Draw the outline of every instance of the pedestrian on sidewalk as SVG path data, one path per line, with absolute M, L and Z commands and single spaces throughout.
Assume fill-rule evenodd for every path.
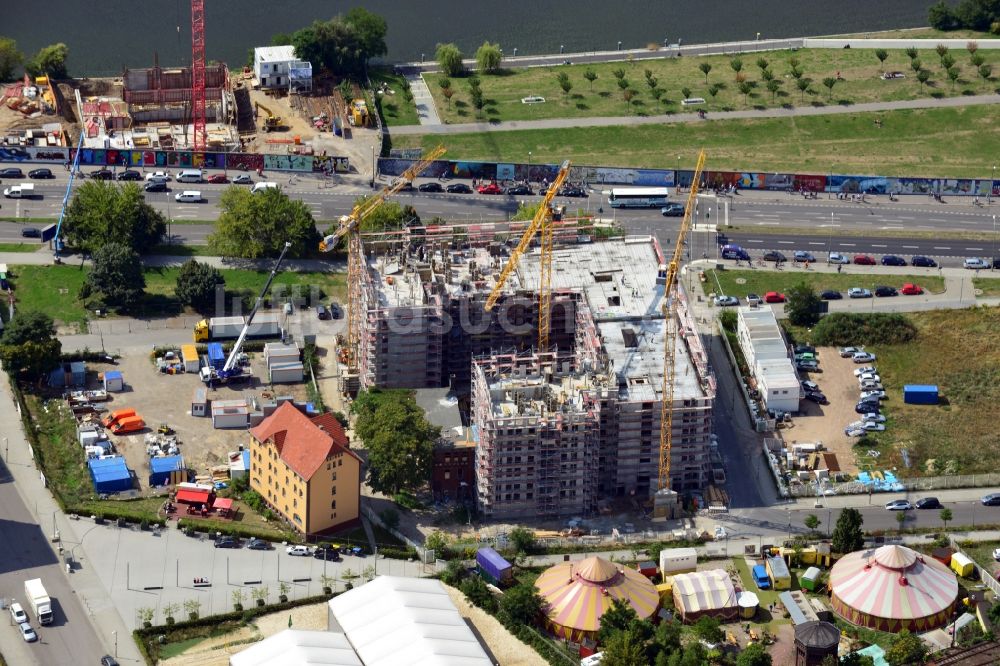
M 842 273 L 842 265 L 838 264 L 837 271 L 838 274 Z

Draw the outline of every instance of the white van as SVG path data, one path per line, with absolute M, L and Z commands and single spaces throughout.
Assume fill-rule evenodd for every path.
M 184 191 L 175 195 L 175 200 L 179 202 L 190 203 L 199 203 L 203 201 L 202 193 L 199 191 Z
M 197 169 L 192 169 L 190 170 L 184 170 L 178 173 L 176 178 L 177 182 L 188 183 L 199 183 L 203 182 L 203 175 L 201 170 Z
M 18 185 L 14 185 L 3 190 L 4 197 L 9 198 L 32 198 L 35 196 L 34 183 L 23 183 Z
M 254 184 L 251 189 L 251 193 L 256 193 L 267 189 L 278 188 L 278 184 L 275 182 L 270 182 L 262 181 Z

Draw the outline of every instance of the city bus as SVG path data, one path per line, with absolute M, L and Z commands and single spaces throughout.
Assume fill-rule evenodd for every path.
M 668 203 L 668 188 L 662 187 L 634 187 L 632 188 L 612 188 L 608 201 L 613 208 L 658 208 L 664 206 Z

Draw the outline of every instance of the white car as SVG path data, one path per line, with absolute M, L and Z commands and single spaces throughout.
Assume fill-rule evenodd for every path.
M 885 431 L 885 425 L 881 423 L 877 423 L 873 421 L 863 421 L 859 424 L 861 428 L 869 432 L 880 432 Z
M 301 545 L 291 545 L 286 548 L 286 553 L 291 556 L 309 556 L 312 554 L 312 550 L 309 546 Z
M 802 380 L 800 383 L 802 388 L 807 391 L 817 392 L 820 391 L 820 387 L 815 382 L 808 380 Z
M 845 435 L 851 437 L 860 437 L 866 433 L 866 429 L 859 427 L 853 427 L 847 426 L 844 431 Z
M 184 191 L 175 195 L 175 199 L 177 202 L 188 203 L 200 203 L 204 201 L 201 191 Z
M 877 383 L 881 381 L 880 375 L 872 373 L 863 373 L 857 377 L 860 384 L 867 382 L 873 382 Z
M 994 549 L 992 554 L 995 561 L 1000 561 L 1000 548 L 996 548 L 998 549 Z
M 884 391 L 882 384 L 876 381 L 867 380 L 860 383 L 860 389 L 867 392 L 876 391 Z
M 847 256 L 837 252 L 832 252 L 829 256 L 828 263 L 833 264 L 850 264 L 851 262 L 850 258 Z
M 990 263 L 985 259 L 977 257 L 972 257 L 970 258 L 965 258 L 963 265 L 965 269 L 990 269 Z
M 10 612 L 13 622 L 17 624 L 26 623 L 29 619 L 27 615 L 20 604 L 15 602 L 10 605 Z
M 856 377 L 860 377 L 860 375 L 868 373 L 877 373 L 877 368 L 874 366 L 865 366 L 858 368 L 856 368 L 853 372 Z M 857 351 L 863 351 L 862 349 Z
M 853 362 L 857 364 L 866 363 L 872 362 L 876 360 L 875 354 L 870 352 L 862 352 L 864 351 L 855 353 L 852 357 Z
M 884 390 L 872 390 L 861 392 L 860 397 L 861 401 L 874 398 L 880 400 L 885 399 L 886 395 Z
M 886 421 L 886 417 L 883 415 L 878 413 L 870 412 L 871 413 L 866 413 L 861 416 L 862 421 L 866 422 L 883 423 Z
M 38 638 L 36 633 L 33 629 L 28 622 L 23 622 L 19 624 L 19 629 L 23 639 L 26 642 L 35 642 Z
M 145 177 L 146 182 L 156 181 L 163 182 L 167 182 L 171 180 L 171 177 L 169 173 L 165 171 L 156 171 L 149 173 Z

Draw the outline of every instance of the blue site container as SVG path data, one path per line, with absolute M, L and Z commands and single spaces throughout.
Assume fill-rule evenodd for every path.
M 903 391 L 904 403 L 909 404 L 924 404 L 933 405 L 939 402 L 938 386 L 934 385 L 905 385 Z
M 477 550 L 476 557 L 477 567 L 481 576 L 490 582 L 496 585 L 503 585 L 512 581 L 512 565 L 507 561 L 496 551 L 492 548 L 488 547 L 484 547 Z
M 214 342 L 207 345 L 207 353 L 210 365 L 216 370 L 220 370 L 224 367 L 226 358 L 222 348 L 221 343 Z

